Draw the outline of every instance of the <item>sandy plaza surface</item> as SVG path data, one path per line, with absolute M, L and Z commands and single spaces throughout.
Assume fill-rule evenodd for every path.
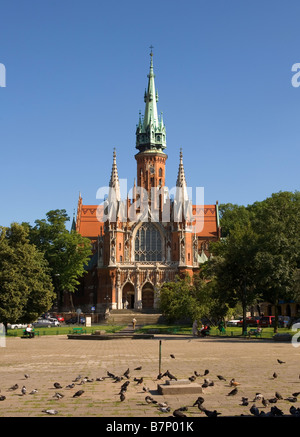
M 57 410 L 55 417 L 68 417 L 145 418 L 149 417 L 160 419 L 171 417 L 174 410 L 181 407 L 187 407 L 184 413 L 187 418 L 207 417 L 194 403 L 199 394 L 178 394 L 162 395 L 157 392 L 158 384 L 165 383 L 166 377 L 161 380 L 157 379 L 159 371 L 159 350 L 161 347 L 161 372 L 168 371 L 179 380 L 191 377 L 196 370 L 198 376 L 195 381 L 201 387 L 205 378 L 215 384 L 202 389 L 205 408 L 210 411 L 216 410 L 220 413 L 219 417 L 250 415 L 249 409 L 254 403 L 260 411 L 269 412 L 272 405 L 276 405 L 286 415 L 290 415 L 290 406 L 300 407 L 300 399 L 293 403 L 288 399 L 294 392 L 300 392 L 300 348 L 295 347 L 289 342 L 278 342 L 255 339 L 206 338 L 202 339 L 185 336 L 157 336 L 152 339 L 79 340 L 69 339 L 65 336 L 43 336 L 32 339 L 23 339 L 15 337 L 7 337 L 5 347 L 0 347 L 0 395 L 5 396 L 4 400 L 0 402 L 0 417 L 46 417 L 44 410 Z M 259 392 L 266 399 L 274 399 L 276 391 L 283 397 L 275 403 L 264 407 L 260 398 L 254 402 L 255 395 Z M 121 386 L 125 381 L 129 381 L 124 400 L 120 399 Z M 230 386 L 230 381 L 233 377 L 238 384 L 236 395 L 228 395 L 234 387 Z M 159 403 L 167 403 L 171 410 L 165 412 L 160 410 Z M 242 397 L 248 398 L 249 406 L 241 406 Z M 146 396 L 151 396 L 158 403 L 147 403 Z M 108 376 L 108 372 L 123 379 L 117 380 Z M 80 396 L 73 397 L 78 390 L 84 390 Z M 129 379 L 122 375 L 129 369 Z M 64 396 L 58 399 L 53 396 L 58 393 Z M 27 393 L 23 395 L 21 390 L 24 385 Z M 221 380 L 216 375 L 222 375 L 227 381 Z M 53 383 L 59 383 L 61 388 L 56 388 Z M 14 390 L 9 389 L 16 384 L 18 388 Z M 71 384 L 75 384 L 73 388 L 66 388 Z M 279 365 L 277 358 L 284 362 Z M 274 371 L 278 377 L 273 377 Z

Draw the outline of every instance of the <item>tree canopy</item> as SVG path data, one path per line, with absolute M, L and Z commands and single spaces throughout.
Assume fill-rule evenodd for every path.
M 30 244 L 27 228 L 14 222 L 10 227 L 0 227 L 0 319 L 4 324 L 18 322 L 28 323 L 34 321 L 39 315 L 48 310 L 51 306 L 55 296 L 51 279 L 49 266 L 42 253 L 34 245 Z
M 74 230 L 68 231 L 66 227 L 66 222 L 70 220 L 64 209 L 60 210 L 51 210 L 46 215 L 46 219 L 36 220 L 34 227 L 24 222 L 24 226 L 28 227 L 30 240 L 44 255 L 49 264 L 52 279 L 58 298 L 58 305 L 62 291 L 74 292 L 79 284 L 79 279 L 85 272 L 85 266 L 87 265 L 92 253 L 90 240 L 82 236 Z

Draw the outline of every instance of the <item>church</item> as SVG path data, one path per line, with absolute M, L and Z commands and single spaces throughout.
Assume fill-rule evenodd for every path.
M 134 156 L 137 168 L 136 178 L 132 189 L 122 199 L 122 182 L 118 175 L 116 149 L 112 150 L 112 166 L 109 183 L 107 178 L 108 191 L 100 205 L 87 205 L 83 203 L 83 197 L 79 195 L 76 218 L 73 222 L 73 228 L 83 236 L 90 239 L 93 253 L 85 274 L 77 291 L 73 297 L 74 307 L 79 307 L 85 312 L 102 313 L 106 310 L 134 309 L 139 311 L 157 309 L 159 288 L 165 281 L 173 281 L 177 275 L 193 275 L 210 256 L 209 243 L 220 239 L 220 230 L 218 204 L 204 205 L 200 202 L 192 203 L 184 167 L 182 149 L 179 154 L 178 175 L 171 190 L 165 186 L 165 180 L 167 168 L 166 139 L 166 129 L 162 116 L 158 114 L 157 104 L 158 96 L 155 86 L 155 78 L 153 62 L 153 53 L 151 49 L 148 83 L 144 96 L 145 108 L 143 117 L 140 113 L 136 131 L 136 150 Z

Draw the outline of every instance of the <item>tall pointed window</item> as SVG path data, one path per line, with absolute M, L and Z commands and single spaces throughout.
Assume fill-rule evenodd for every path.
M 135 239 L 135 261 L 162 261 L 162 242 L 160 233 L 153 223 L 145 222 L 138 230 Z

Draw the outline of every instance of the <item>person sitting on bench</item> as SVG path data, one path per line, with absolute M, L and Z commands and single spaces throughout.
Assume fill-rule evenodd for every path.
M 34 336 L 34 331 L 30 324 L 28 324 L 24 332 L 24 334 L 29 336 L 29 338 L 33 338 Z
M 207 325 L 205 325 L 200 331 L 200 336 L 204 336 L 202 337 L 208 336 L 210 331 L 210 327 Z

